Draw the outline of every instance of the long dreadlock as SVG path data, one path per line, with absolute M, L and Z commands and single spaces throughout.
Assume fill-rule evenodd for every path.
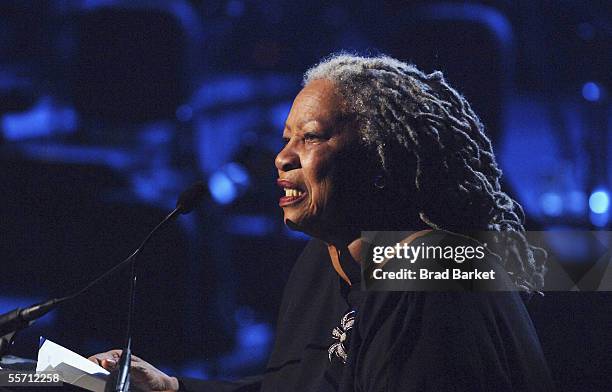
M 330 56 L 306 72 L 303 83 L 318 79 L 326 79 L 335 82 L 344 101 L 345 115 L 354 117 L 359 126 L 362 140 L 366 148 L 373 152 L 385 177 L 395 181 L 403 197 L 409 195 L 416 200 L 421 220 L 433 228 L 459 232 L 467 230 L 485 230 L 503 233 L 503 244 L 497 245 L 503 265 L 514 277 L 516 284 L 523 289 L 538 290 L 543 287 L 546 253 L 541 249 L 530 245 L 525 238 L 524 213 L 520 205 L 501 190 L 500 181 L 502 173 L 497 164 L 490 140 L 484 132 L 484 127 L 465 98 L 446 83 L 441 71 L 425 74 L 414 66 L 386 56 L 363 57 L 343 53 Z

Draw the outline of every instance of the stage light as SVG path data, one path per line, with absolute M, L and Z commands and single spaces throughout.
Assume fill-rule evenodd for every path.
M 230 179 L 237 185 L 241 187 L 245 187 L 249 185 L 250 179 L 249 181 L 249 176 L 245 168 L 239 164 L 231 162 L 224 166 L 223 169 L 227 174 Z
M 228 204 L 232 202 L 237 198 L 239 194 L 244 192 L 250 183 L 250 179 L 246 169 L 237 163 L 228 163 L 211 175 L 208 181 L 210 192 L 214 200 L 220 204 Z
M 43 138 L 52 136 L 70 134 L 75 132 L 78 125 L 78 115 L 74 108 L 58 104 L 53 97 L 46 96 L 39 99 L 36 104 L 26 111 L 17 113 L 6 113 L 0 119 L 0 133 L 3 133 L 4 138 L 11 141 L 17 141 L 25 139 Z
M 588 82 L 583 85 L 582 90 L 582 94 L 585 100 L 592 102 L 595 102 L 599 100 L 601 96 L 601 90 L 598 84 L 594 82 Z
M 589 198 L 589 206 L 592 212 L 596 214 L 603 214 L 608 211 L 610 202 L 609 195 L 606 191 L 600 190 L 592 192 Z
M 229 204 L 236 198 L 237 194 L 236 188 L 229 178 L 225 174 L 221 172 L 215 172 L 209 179 L 208 183 L 210 190 L 211 194 L 215 201 L 221 204 Z
M 597 227 L 603 228 L 607 226 L 609 221 L 609 214 L 607 210 L 605 213 L 597 213 L 591 212 L 590 215 L 590 220 L 593 225 Z
M 542 195 L 540 199 L 541 208 L 546 215 L 553 216 L 558 216 L 562 213 L 563 205 L 562 199 L 559 194 L 552 192 L 547 192 Z

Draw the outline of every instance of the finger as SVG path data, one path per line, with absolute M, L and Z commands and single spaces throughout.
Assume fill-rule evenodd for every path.
M 103 362 L 105 360 L 118 361 L 121 355 L 122 351 L 120 350 L 111 350 L 103 353 L 95 354 L 87 359 L 101 366 L 104 367 Z
M 114 357 L 110 358 L 108 357 L 100 360 L 99 363 L 102 367 L 110 371 L 116 369 L 120 360 L 120 357 Z M 147 367 L 148 363 L 137 357 L 133 356 L 130 364 L 131 369 L 137 371 L 142 372 L 146 372 Z
M 122 350 L 120 349 L 112 349 L 114 350 L 110 350 L 105 354 L 109 354 L 111 358 L 117 361 L 118 361 L 122 354 Z
M 115 369 L 117 365 L 117 361 L 109 358 L 110 359 L 105 359 L 101 360 L 100 365 L 101 366 L 107 370 L 111 371 Z

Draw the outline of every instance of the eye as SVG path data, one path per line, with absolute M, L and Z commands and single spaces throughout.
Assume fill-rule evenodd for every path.
M 320 140 L 321 138 L 321 136 L 315 133 L 311 132 L 308 132 L 304 134 L 304 140 L 307 141 L 313 141 Z

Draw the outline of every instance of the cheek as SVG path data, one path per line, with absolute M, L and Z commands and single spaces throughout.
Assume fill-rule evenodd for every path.
M 344 205 L 346 200 L 346 193 L 351 193 L 351 188 L 345 185 L 352 183 L 357 175 L 354 163 L 350 158 L 346 151 L 342 152 L 335 150 L 322 151 L 318 150 L 316 155 L 301 158 L 305 183 L 308 192 L 308 196 L 302 212 L 305 218 L 313 218 L 334 219 L 335 215 L 340 214 L 348 207 Z
M 309 199 L 309 209 L 312 214 L 315 215 L 325 208 L 330 202 L 333 195 L 331 181 L 327 178 L 323 178 L 318 181 L 312 185 L 311 196 Z
M 367 170 L 358 166 L 355 161 L 349 161 L 350 165 L 337 165 L 324 173 L 318 173 L 323 175 L 319 176 L 313 184 L 312 198 L 309 202 L 309 212 L 314 215 L 328 219 L 338 219 L 342 220 L 344 215 L 356 215 L 362 213 L 363 208 L 368 206 L 367 202 L 371 197 L 371 192 L 374 188 L 368 178 Z
M 338 173 L 333 169 L 322 168 L 323 170 L 311 172 L 309 177 L 311 180 L 309 183 L 308 214 L 314 216 L 329 215 L 331 211 L 335 209 L 339 198 L 339 192 L 338 188 L 339 182 Z

